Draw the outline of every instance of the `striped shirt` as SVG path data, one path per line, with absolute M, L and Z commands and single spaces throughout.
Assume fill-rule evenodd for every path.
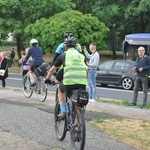
M 96 50 L 94 53 L 90 54 L 89 55 L 88 51 L 85 51 L 85 55 L 89 60 L 88 69 L 97 69 L 99 65 L 100 60 L 100 56 L 98 52 Z

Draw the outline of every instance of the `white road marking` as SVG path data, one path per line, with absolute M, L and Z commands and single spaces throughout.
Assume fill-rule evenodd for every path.
M 7 79 L 12 80 L 17 80 L 21 81 L 23 79 L 13 78 L 8 77 Z

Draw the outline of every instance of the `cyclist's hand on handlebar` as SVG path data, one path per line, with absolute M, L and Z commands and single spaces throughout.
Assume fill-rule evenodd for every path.
M 51 80 L 50 79 L 46 79 L 45 82 L 45 84 L 49 84 L 50 85 L 51 84 Z

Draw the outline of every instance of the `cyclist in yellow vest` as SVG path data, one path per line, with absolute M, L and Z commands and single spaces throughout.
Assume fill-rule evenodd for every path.
M 58 98 L 60 103 L 61 113 L 60 115 L 59 113 L 59 117 L 64 118 L 66 114 L 66 103 L 65 101 L 63 92 L 69 93 L 74 89 L 86 89 L 87 83 L 87 66 L 86 66 L 84 61 L 85 59 L 85 57 L 76 50 L 76 46 L 77 42 L 76 43 L 76 38 L 72 37 L 68 37 L 65 42 L 65 46 L 66 52 L 58 57 L 54 64 L 49 71 L 47 75 L 47 79 L 45 81 L 46 84 L 51 84 L 51 80 L 50 80 L 53 74 L 56 70 L 56 69 L 62 65 L 63 65 L 64 69 L 63 76 L 63 82 L 59 84 L 58 91 Z

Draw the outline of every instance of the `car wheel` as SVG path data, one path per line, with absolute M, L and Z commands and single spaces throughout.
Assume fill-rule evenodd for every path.
M 108 84 L 101 84 L 102 87 L 107 87 Z
M 121 84 L 124 89 L 128 90 L 133 89 L 134 84 L 132 79 L 128 77 L 127 77 L 123 78 L 123 79 Z

